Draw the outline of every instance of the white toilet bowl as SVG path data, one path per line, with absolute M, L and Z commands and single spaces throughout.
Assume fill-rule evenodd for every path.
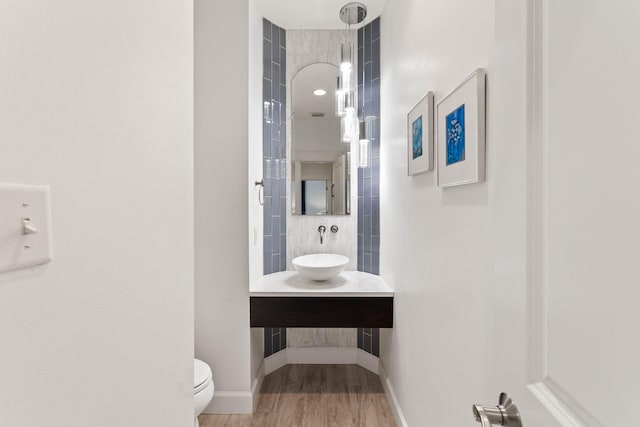
M 210 402 L 214 393 L 214 383 L 212 377 L 212 372 L 209 366 L 204 362 L 198 359 L 194 359 L 194 402 L 195 400 L 194 410 L 195 416 L 194 427 L 199 427 L 198 417 Z

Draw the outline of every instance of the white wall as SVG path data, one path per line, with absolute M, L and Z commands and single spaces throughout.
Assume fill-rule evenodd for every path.
M 320 118 L 308 119 L 298 118 L 292 120 L 291 129 L 291 141 L 294 145 L 292 146 L 291 161 L 310 162 L 324 161 L 331 162 L 337 160 L 340 156 L 348 151 L 349 146 L 341 141 L 340 127 L 341 123 L 340 118 L 334 116 L 331 118 Z
M 250 281 L 257 281 L 263 274 L 263 207 L 258 203 L 259 189 L 254 183 L 263 179 L 263 129 L 262 125 L 263 115 L 262 107 L 263 99 L 263 29 L 262 17 L 255 4 L 255 0 L 249 0 L 249 48 L 248 52 L 249 70 L 248 118 L 249 134 L 248 142 L 249 170 L 249 216 L 250 234 L 249 238 L 250 256 Z
M 406 115 L 429 90 L 434 90 L 436 103 L 476 68 L 488 66 L 493 42 L 493 1 L 394 0 L 387 2 L 381 20 L 381 85 L 381 274 L 395 289 L 395 321 L 393 329 L 383 331 L 381 343 L 381 359 L 409 426 L 428 425 L 467 425 L 473 422 L 469 411 L 461 411 L 459 406 L 486 401 L 487 336 L 490 324 L 489 294 L 492 274 L 492 211 L 490 185 L 492 177 L 490 160 L 488 166 L 488 182 L 447 189 L 437 188 L 435 171 L 408 178 L 406 171 Z M 488 67 L 488 99 L 491 99 L 492 67 Z M 491 128 L 489 119 L 487 146 L 491 153 Z M 492 117 L 489 101 L 488 116 Z
M 247 0 L 225 3 L 203 0 L 196 0 L 195 5 L 195 241 L 195 265 L 196 355 L 211 365 L 217 392 L 205 412 L 252 412 L 251 377 L 252 342 L 249 325 L 249 221 L 248 190 L 253 191 L 253 185 L 249 186 L 248 152 L 249 46 L 249 4 Z
M 262 16 L 258 11 L 254 0 L 249 0 L 249 40 L 248 59 L 249 63 L 248 102 L 248 121 L 249 131 L 248 145 L 249 167 L 248 175 L 249 187 L 248 195 L 249 221 L 249 268 L 250 280 L 257 280 L 263 274 L 263 209 L 259 202 L 259 188 L 253 184 L 263 178 L 262 163 L 263 156 L 262 143 L 262 101 L 263 75 L 262 71 L 263 57 L 263 31 Z M 264 328 L 251 328 L 251 376 L 259 381 L 261 375 L 259 370 L 264 358 Z
M 0 98 L 0 182 L 51 184 L 54 261 L 46 266 L 0 275 L 0 426 L 124 426 L 136 425 L 187 426 L 193 418 L 193 90 L 193 9 L 189 2 L 140 0 L 55 1 L 35 0 L 27 2 L 3 2 L 0 18 Z

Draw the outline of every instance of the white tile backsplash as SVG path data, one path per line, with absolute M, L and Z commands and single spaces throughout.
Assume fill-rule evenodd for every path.
M 348 216 L 303 216 L 297 215 L 289 217 L 287 223 L 287 270 L 293 270 L 292 259 L 298 256 L 314 253 L 333 253 L 343 255 L 349 258 L 349 262 L 345 268 L 347 270 L 357 270 L 356 236 L 357 232 L 356 226 L 357 216 L 352 215 Z M 324 237 L 324 243 L 320 245 L 320 235 L 317 228 L 322 224 L 327 228 Z M 333 234 L 330 230 L 332 225 L 338 225 L 338 232 Z
M 329 347 L 356 347 L 356 328 L 287 328 L 287 348 Z
M 357 177 L 355 173 L 351 180 L 351 216 L 304 216 L 291 214 L 290 203 L 287 203 L 287 270 L 293 270 L 291 260 L 297 256 L 313 253 L 334 253 L 343 255 L 350 258 L 345 270 L 357 270 Z M 288 30 L 286 34 L 287 52 L 286 62 L 287 100 L 287 135 L 291 137 L 291 80 L 303 68 L 313 63 L 329 63 L 339 66 L 339 44 L 344 42 L 345 32 L 332 30 Z M 287 347 L 357 347 L 356 328 L 287 328 Z M 324 244 L 320 245 L 320 236 L 317 230 L 320 225 L 327 227 Z M 288 136 L 286 159 L 291 160 L 291 142 Z M 356 156 L 352 156 L 351 171 L 356 171 Z M 287 167 L 287 182 L 291 182 L 291 167 Z M 287 201 L 291 201 L 291 187 L 287 185 Z M 332 233 L 330 229 L 332 225 L 337 225 L 339 229 L 337 233 Z M 353 33 L 354 46 L 357 38 Z M 350 150 L 354 153 L 355 143 Z
M 287 270 L 294 270 L 291 262 L 296 256 L 314 253 L 334 253 L 347 256 L 350 260 L 345 269 L 350 270 L 357 270 L 357 175 L 351 178 L 351 215 L 341 216 L 313 216 L 291 215 L 290 203 L 287 204 Z M 330 63 L 339 66 L 339 47 L 345 38 L 345 31 L 327 30 L 290 30 L 286 32 L 287 54 L 287 65 L 286 69 L 287 85 L 287 119 L 291 117 L 291 82 L 294 76 L 303 68 L 314 63 Z M 324 244 L 320 245 L 320 236 L 317 230 L 320 225 L 324 225 L 327 229 Z M 287 159 L 291 160 L 291 140 L 287 138 Z M 329 231 L 332 225 L 337 225 L 340 230 L 335 234 Z M 287 135 L 291 135 L 291 120 L 287 120 Z M 291 167 L 287 167 L 287 182 L 291 182 Z M 351 156 L 352 160 L 351 170 L 356 171 L 355 156 Z M 287 185 L 287 200 L 291 201 L 291 187 Z M 354 31 L 351 38 L 356 46 L 356 35 Z M 352 145 L 352 152 L 356 149 Z

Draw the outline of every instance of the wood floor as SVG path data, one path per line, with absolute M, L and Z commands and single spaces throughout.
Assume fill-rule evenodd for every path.
M 395 427 L 392 415 L 378 376 L 357 365 L 288 365 L 265 377 L 256 411 L 253 415 L 201 415 L 199 419 L 200 427 L 323 427 L 327 426 L 338 427 Z

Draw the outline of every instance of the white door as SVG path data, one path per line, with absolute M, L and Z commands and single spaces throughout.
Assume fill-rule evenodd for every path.
M 495 327 L 491 338 L 492 392 L 497 402 L 498 392 L 505 391 L 518 403 L 524 427 L 585 426 L 629 427 L 640 425 L 640 169 L 640 1 L 629 0 L 496 0 L 496 52 L 489 103 L 494 145 L 489 148 L 495 198 Z

